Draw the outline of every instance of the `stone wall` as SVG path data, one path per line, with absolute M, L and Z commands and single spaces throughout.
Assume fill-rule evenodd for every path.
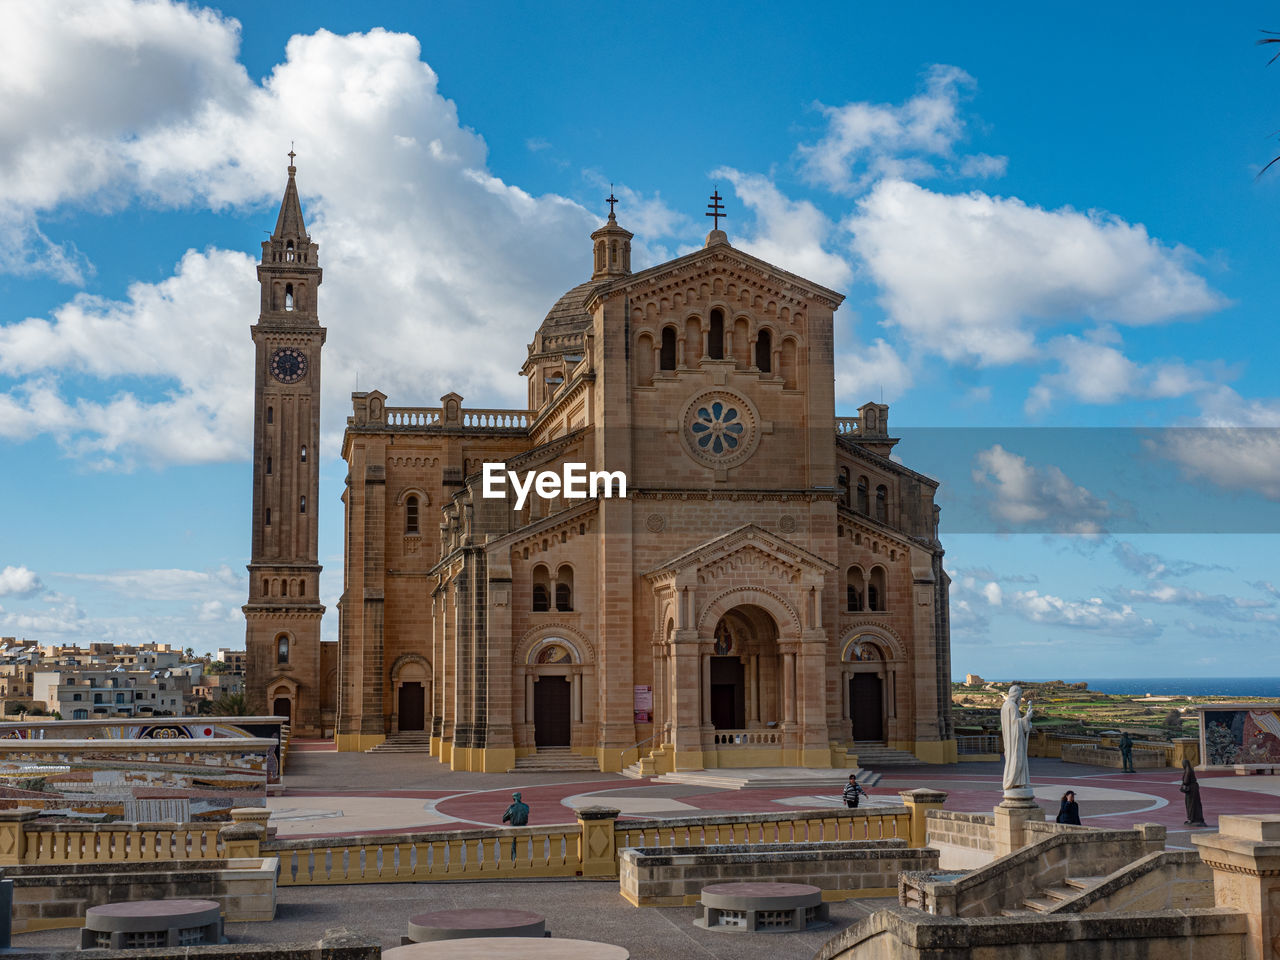
M 193 958 L 216 958 L 220 960 L 380 960 L 382 950 L 379 941 L 341 928 L 326 931 L 319 940 L 262 944 L 229 944 L 213 946 L 192 946 L 120 950 L 101 949 L 79 950 L 43 949 L 28 951 L 19 948 L 3 953 L 7 960 L 189 960 Z
M 193 820 L 228 820 L 231 808 L 265 806 L 268 778 L 278 746 L 274 739 L 247 738 L 97 740 L 47 739 L 0 739 L 0 785 L 0 800 L 0 809 L 27 807 L 58 815 L 103 820 L 123 819 L 132 801 L 151 799 L 186 799 Z M 32 766 L 47 769 L 47 774 L 36 776 L 21 769 Z
M 1123 759 L 1118 747 L 1089 744 L 1068 744 L 1061 747 L 1061 760 L 1067 762 L 1119 769 L 1123 769 Z M 1135 769 L 1166 768 L 1166 750 L 1145 749 L 1135 746 L 1132 752 L 1133 765 Z
M 908 870 L 927 870 L 937 867 L 937 852 L 931 849 L 909 849 L 904 840 L 884 840 L 756 845 L 737 844 L 716 846 L 627 848 L 620 851 L 619 879 L 620 894 L 635 906 L 667 906 L 696 904 L 703 886 L 718 882 L 773 880 L 810 884 L 823 888 L 825 900 L 892 896 L 897 889 L 899 873 Z
M 893 906 L 853 925 L 831 940 L 816 954 L 814 960 L 1044 960 L 1146 960 L 1153 957 L 1162 960 L 1246 960 L 1247 921 L 1243 913 L 1218 909 L 1006 918 L 984 923 L 927 915 L 903 906 Z
M 1126 831 L 1044 825 L 1055 829 L 1047 837 L 959 878 L 920 879 L 912 883 L 917 889 L 900 893 L 901 902 L 918 902 L 925 911 L 940 916 L 977 917 L 996 917 L 1005 909 L 1019 907 L 1023 899 L 1038 890 L 1060 885 L 1069 877 L 1106 876 L 1145 856 L 1163 850 L 1167 828 L 1154 824 L 1142 824 Z
M 273 920 L 278 859 L 255 859 L 207 860 L 198 862 L 31 865 L 5 867 L 5 878 L 14 880 L 12 931 L 18 933 L 82 925 L 87 908 L 113 902 L 165 898 L 211 899 L 220 902 L 226 922 Z
M 1213 872 L 1194 851 L 1166 851 L 1149 855 L 1112 874 L 1096 886 L 1054 907 L 1049 913 L 1085 913 L 1185 909 L 1206 909 L 1214 906 Z
M 927 815 L 927 842 L 929 847 L 938 850 L 940 868 L 946 870 L 965 870 L 977 868 L 990 862 L 995 858 L 994 817 L 988 814 L 962 813 L 943 810 L 930 810 Z

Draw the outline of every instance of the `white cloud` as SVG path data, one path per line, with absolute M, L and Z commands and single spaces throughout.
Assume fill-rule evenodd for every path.
M 1124 568 L 1149 580 L 1157 580 L 1167 576 L 1183 576 L 1201 571 L 1227 569 L 1220 566 L 1204 564 L 1176 559 L 1142 551 L 1128 541 L 1116 540 L 1112 547 L 1113 556 Z
M 1149 450 L 1175 463 L 1187 479 L 1204 480 L 1224 489 L 1256 492 L 1271 500 L 1280 501 L 1280 399 L 1245 399 L 1224 385 L 1204 398 L 1200 417 L 1186 427 L 1164 430 L 1148 442 Z
M 1051 212 L 1014 198 L 993 197 L 977 191 L 960 195 L 942 195 L 901 180 L 882 180 L 862 200 L 844 225 L 853 233 L 852 248 L 882 292 L 880 298 L 892 324 L 900 327 L 914 345 L 952 360 L 1002 365 L 1036 358 L 1035 330 L 1053 324 L 1086 320 L 1131 325 L 1159 323 L 1220 308 L 1225 300 L 1188 268 L 1194 256 L 1183 247 L 1167 247 L 1149 236 L 1145 228 L 1099 212 L 1082 213 L 1067 207 Z
M 1022 456 L 1007 451 L 998 444 L 975 455 L 972 476 L 974 483 L 992 494 L 987 507 L 993 518 L 1003 524 L 1041 529 L 1061 533 L 1094 534 L 1101 531 L 1103 523 L 1113 515 L 1112 507 L 1085 488 L 1073 483 L 1058 466 L 1035 467 Z
M 387 392 L 393 405 L 430 403 L 450 389 L 463 393 L 471 406 L 523 403 L 524 385 L 513 373 L 536 326 L 558 295 L 588 275 L 594 216 L 563 197 L 530 195 L 487 171 L 485 142 L 460 123 L 453 103 L 443 98 L 414 38 L 382 30 L 342 37 L 324 31 L 290 39 L 284 60 L 258 85 L 237 61 L 237 23 L 173 4 L 112 3 L 26 6 L 4 43 L 23 55 L 0 58 L 0 91 L 8 151 L 0 150 L 1 216 L 32 218 L 73 204 L 105 211 L 138 201 L 215 210 L 252 205 L 263 228 L 270 227 L 284 184 L 284 150 L 299 131 L 299 189 L 326 274 L 319 296 L 321 322 L 330 328 L 325 352 L 324 443 L 334 451 L 355 383 Z M 46 432 L 98 467 L 242 458 L 249 444 L 253 348 L 245 327 L 257 317 L 258 287 L 251 260 L 239 252 L 188 251 L 168 281 L 133 285 L 122 301 L 78 297 L 46 318 L 32 318 L 0 328 L 0 371 L 19 380 L 0 396 L 0 433 L 15 440 Z M 96 390 L 70 381 L 69 372 L 98 381 Z M 68 61 L 93 67 L 65 71 Z M 261 236 L 248 230 L 246 248 Z
M 923 91 L 900 105 L 853 102 L 837 107 L 818 105 L 829 124 L 819 142 L 798 147 L 806 179 L 840 193 L 852 193 L 885 176 L 912 178 L 949 174 L 971 177 L 1001 176 L 1005 172 L 1006 158 L 981 154 L 955 158 L 952 147 L 964 136 L 964 123 L 959 114 L 959 103 L 976 84 L 971 76 L 955 66 L 935 65 L 926 73 Z
M 840 343 L 841 348 L 836 358 L 836 398 L 864 402 L 870 399 L 879 399 L 882 391 L 885 402 L 891 403 L 905 393 L 913 383 L 914 375 L 907 361 L 901 357 L 892 345 L 877 337 L 870 343 Z
M 242 594 L 246 585 L 245 576 L 236 574 L 230 567 L 224 565 L 214 569 L 202 571 L 173 568 L 117 571 L 106 573 L 62 573 L 55 576 L 101 585 L 129 597 L 157 600 L 184 600 L 201 601 L 212 592 Z
M 44 586 L 39 577 L 25 566 L 13 566 L 9 565 L 0 570 L 0 596 L 14 596 L 22 598 L 34 596 L 44 590 Z
M 1057 396 L 1066 396 L 1083 403 L 1109 404 L 1130 398 L 1167 399 L 1205 390 L 1212 386 L 1212 382 L 1181 361 L 1164 361 L 1142 364 L 1132 361 L 1113 345 L 1069 335 L 1053 339 L 1044 352 L 1059 362 L 1059 372 L 1044 375 L 1029 393 L 1025 406 L 1028 413 L 1038 413 L 1050 407 Z
M 1280 622 L 1280 617 L 1270 610 L 1276 606 L 1272 601 L 1230 596 L 1222 594 L 1208 594 L 1192 588 L 1157 582 L 1142 590 L 1132 589 L 1117 590 L 1116 596 L 1130 603 L 1140 602 L 1191 607 L 1221 619 L 1243 622 Z
M 1149 639 L 1159 635 L 1162 629 L 1153 621 L 1136 613 L 1129 604 L 1113 604 L 1096 597 L 1083 601 L 1071 601 L 1049 594 L 1042 594 L 1035 590 L 1019 592 L 1010 597 L 1006 605 L 1031 622 L 1100 632 L 1137 639 Z
M 758 257 L 812 280 L 837 290 L 844 288 L 852 279 L 852 267 L 844 258 L 826 250 L 824 246 L 835 226 L 818 208 L 808 201 L 794 201 L 785 196 L 768 176 L 744 173 L 729 167 L 722 167 L 712 173 L 713 178 L 729 180 L 738 198 L 755 215 L 754 232 L 745 235 L 733 227 L 732 218 L 725 226 L 735 245 Z

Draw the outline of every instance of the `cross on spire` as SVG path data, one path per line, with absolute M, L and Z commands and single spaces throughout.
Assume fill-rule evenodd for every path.
M 615 216 L 614 205 L 619 202 L 613 194 L 613 185 L 611 182 L 611 191 L 610 195 L 606 200 L 610 207 L 609 218 L 614 220 Z
M 291 149 L 287 155 L 288 155 L 290 162 L 290 167 L 293 167 L 296 154 L 294 150 L 294 143 L 295 142 L 291 141 Z
M 704 214 L 713 218 L 714 229 L 719 229 L 718 224 L 718 220 L 722 217 L 728 217 L 723 211 L 722 198 L 718 195 L 718 185 L 711 196 L 712 203 L 707 204 L 708 212 Z

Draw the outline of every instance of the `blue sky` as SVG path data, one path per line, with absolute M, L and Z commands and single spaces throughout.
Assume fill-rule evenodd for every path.
M 849 294 L 837 317 L 838 408 L 885 397 L 904 460 L 940 478 L 947 563 L 954 577 L 954 669 L 998 676 L 1279 675 L 1280 390 L 1273 290 L 1280 174 L 1254 175 L 1280 148 L 1280 70 L 1253 41 L 1280 21 L 1264 4 L 1083 4 L 1064 11 L 1023 4 L 957 5 L 737 4 L 730 7 L 329 3 L 189 5 L 101 1 L 0 6 L 0 494 L 0 633 L 50 640 L 168 640 L 202 649 L 242 645 L 248 519 L 254 260 L 283 188 L 284 154 L 295 141 L 304 206 L 326 270 L 320 309 L 328 330 L 320 527 L 326 603 L 341 587 L 340 433 L 353 387 L 383 389 L 395 404 L 429 404 L 455 388 L 473 405 L 518 405 L 524 345 L 554 298 L 588 273 L 588 242 L 612 182 L 641 267 L 694 248 L 706 232 L 705 196 L 719 185 L 733 243 Z

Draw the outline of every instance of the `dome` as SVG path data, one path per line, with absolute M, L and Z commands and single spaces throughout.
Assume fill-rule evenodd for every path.
M 549 311 L 539 329 L 540 333 L 555 334 L 576 332 L 589 325 L 591 317 L 586 308 L 586 303 L 597 289 L 606 285 L 609 281 L 595 280 L 578 285 L 563 294 Z

